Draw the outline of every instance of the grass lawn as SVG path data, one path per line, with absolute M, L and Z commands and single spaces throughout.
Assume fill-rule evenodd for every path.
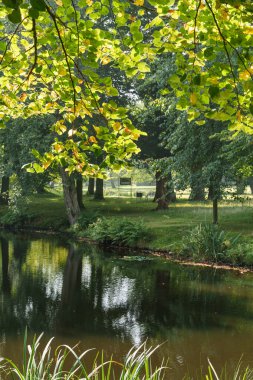
M 200 223 L 208 222 L 212 222 L 212 206 L 211 202 L 191 202 L 180 200 L 177 203 L 170 205 L 169 209 L 164 211 L 154 211 L 156 205 L 150 200 L 142 199 L 120 198 L 107 198 L 103 201 L 95 201 L 91 198 L 85 197 L 84 202 L 86 208 L 89 212 L 96 211 L 102 216 L 117 218 L 127 217 L 133 219 L 139 218 L 143 219 L 146 225 L 151 228 L 152 239 L 148 244 L 148 248 L 161 249 L 166 249 L 174 251 L 180 248 L 182 239 L 189 230 Z M 30 227 L 63 230 L 67 228 L 67 219 L 65 213 L 62 194 L 50 192 L 39 196 L 32 196 L 29 201 L 28 206 L 28 212 L 32 217 Z M 234 234 L 240 233 L 245 240 L 250 240 L 253 235 L 253 205 L 248 204 L 244 205 L 235 201 L 223 201 L 219 207 L 219 221 L 221 228 Z M 0 213 L 3 214 L 7 210 L 2 207 Z

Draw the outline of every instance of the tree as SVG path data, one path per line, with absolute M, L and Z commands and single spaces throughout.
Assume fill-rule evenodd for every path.
M 170 152 L 162 143 L 162 136 L 165 132 L 167 128 L 167 123 L 168 113 L 166 114 L 170 97 L 162 95 L 162 91 L 170 76 L 174 68 L 173 58 L 170 55 L 156 60 L 151 67 L 151 71 L 143 81 L 139 81 L 136 86 L 137 99 L 135 107 L 132 112 L 133 119 L 134 123 L 142 130 L 146 132 L 148 137 L 142 135 L 137 143 L 141 151 L 138 156 L 141 160 L 147 160 L 147 162 L 153 169 L 155 173 L 156 183 L 156 190 L 154 199 L 158 204 L 157 209 L 166 209 L 168 206 L 168 202 L 175 200 L 175 196 L 170 167 Z
M 205 124 L 200 127 L 194 121 L 188 122 L 187 115 L 176 110 L 174 101 L 168 111 L 171 115 L 173 113 L 178 116 L 172 124 L 168 124 L 168 128 L 163 136 L 164 144 L 171 150 L 172 156 L 172 167 L 176 174 L 176 179 L 177 187 L 182 189 L 191 188 L 190 199 L 200 201 L 205 200 L 205 189 L 208 188 L 208 199 L 213 201 L 213 222 L 217 225 L 218 219 L 218 201 L 222 196 L 224 188 L 228 181 L 234 173 L 233 162 L 229 160 L 225 152 L 229 147 L 230 142 L 221 138 L 221 134 L 225 128 L 224 123 L 211 120 L 207 120 Z
M 7 128 L 2 130 L 0 138 L 4 148 L 4 153 L 3 166 L 10 176 L 14 174 L 16 175 L 21 186 L 23 194 L 34 192 L 40 193 L 44 192 L 45 185 L 50 181 L 50 171 L 38 174 L 32 174 L 23 169 L 23 166 L 35 159 L 32 153 L 35 148 L 40 154 L 42 154 L 49 150 L 54 137 L 50 130 L 55 121 L 55 117 L 52 115 L 39 115 L 24 119 L 20 119 L 10 120 L 7 124 Z
M 112 3 L 110 7 L 107 0 L 101 2 L 101 8 L 89 1 L 76 4 L 66 0 L 60 5 L 47 3 L 42 0 L 25 3 L 10 0 L 0 4 L 0 16 L 5 22 L 0 32 L 1 72 L 1 116 L 5 121 L 9 118 L 26 117 L 36 114 L 52 113 L 58 115 L 52 132 L 60 135 L 55 140 L 50 151 L 42 155 L 37 152 L 35 156 L 38 161 L 33 163 L 29 170 L 39 174 L 49 167 L 64 168 L 65 174 L 60 170 L 64 179 L 66 196 L 69 200 L 73 191 L 67 194 L 71 187 L 66 184 L 68 174 L 78 172 L 87 177 L 104 177 L 109 167 L 117 171 L 138 149 L 135 142 L 141 134 L 132 124 L 124 107 L 118 107 L 114 99 L 119 94 L 110 77 L 98 74 L 98 67 L 103 66 L 117 65 L 119 70 L 123 69 L 129 75 L 136 74 L 140 75 L 149 69 L 144 62 L 149 52 L 143 54 L 142 39 L 139 24 L 134 22 L 124 26 L 125 16 L 129 22 L 131 14 L 128 4 L 122 4 L 123 19 L 117 16 L 121 3 L 117 1 Z M 78 209 L 72 201 L 67 207 L 74 207 L 70 214 L 76 217 L 70 218 L 71 224 L 78 217 Z M 121 38 L 123 30 L 127 28 L 129 36 L 124 43 Z M 91 156 L 97 157 L 100 164 L 92 164 Z M 111 26 L 108 30 L 103 29 L 107 18 Z M 92 124 L 92 134 L 86 132 Z M 138 43 L 140 50 L 136 55 Z M 132 47 L 128 42 L 132 39 Z M 47 49 L 50 45 L 50 55 Z M 98 24 L 102 19 L 103 25 Z M 10 22 L 6 20 L 7 14 Z
M 0 5 L 0 17 L 3 21 L 0 32 L 1 94 L 1 116 L 5 121 L 10 117 L 26 117 L 40 113 L 57 113 L 61 118 L 54 124 L 54 132 L 65 137 L 64 142 L 56 139 L 50 152 L 36 156 L 40 163 L 35 162 L 30 170 L 41 172 L 51 166 L 62 166 L 67 173 L 76 171 L 87 177 L 104 177 L 108 168 L 116 170 L 138 151 L 135 142 L 141 134 L 132 124 L 124 107 L 119 107 L 113 98 L 118 95 L 110 77 L 101 75 L 96 71 L 99 66 L 114 66 L 131 76 L 142 78 L 149 69 L 147 62 L 153 60 L 157 54 L 174 53 L 177 70 L 169 79 L 178 99 L 178 109 L 187 110 L 190 120 L 197 119 L 197 124 L 203 124 L 208 119 L 227 121 L 232 129 L 251 133 L 253 108 L 252 97 L 252 29 L 251 25 L 252 5 L 250 0 L 209 0 L 193 2 L 189 0 L 147 0 L 144 5 L 144 0 L 102 0 L 98 3 L 91 0 L 60 0 L 49 2 L 42 0 L 4 0 Z M 89 161 L 90 153 L 102 158 L 100 165 L 94 165 Z M 87 125 L 96 119 L 92 135 L 87 134 Z M 82 126 L 75 123 L 79 117 L 83 120 Z M 222 63 L 215 58 L 225 54 Z M 148 40 L 142 37 L 147 30 Z M 146 13 L 151 21 L 146 23 Z M 106 93 L 106 102 L 101 95 Z M 105 29 L 106 22 L 109 28 Z

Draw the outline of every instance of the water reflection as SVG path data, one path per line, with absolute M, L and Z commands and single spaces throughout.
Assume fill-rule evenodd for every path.
M 132 344 L 139 344 L 148 337 L 152 343 L 166 342 L 160 355 L 169 356 L 175 369 L 174 379 L 180 378 L 188 367 L 192 370 L 199 366 L 202 359 L 209 357 L 223 364 L 224 360 L 238 360 L 242 352 L 249 362 L 253 348 L 253 304 L 252 300 L 253 284 L 252 275 L 239 276 L 234 273 L 196 268 L 188 268 L 157 260 L 129 260 L 97 250 L 93 247 L 82 245 L 68 245 L 53 239 L 39 239 L 2 235 L 1 240 L 1 291 L 0 338 L 3 343 L 0 347 L 1 354 L 11 354 L 13 358 L 20 355 L 23 332 L 26 326 L 31 334 L 45 332 L 49 336 L 56 336 L 56 342 L 74 344 L 80 340 L 84 346 L 102 348 L 122 356 Z

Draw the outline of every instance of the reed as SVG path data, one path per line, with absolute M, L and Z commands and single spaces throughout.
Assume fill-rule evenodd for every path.
M 78 354 L 75 348 L 65 345 L 60 346 L 53 350 L 52 345 L 53 338 L 48 341 L 45 346 L 41 350 L 41 341 L 43 333 L 38 338 L 34 338 L 32 344 L 27 344 L 27 335 L 25 333 L 22 365 L 19 366 L 11 360 L 7 358 L 1 358 L 0 365 L 0 378 L 27 380 L 86 380 L 90 379 L 95 380 L 154 380 L 160 380 L 164 378 L 166 368 L 162 363 L 160 367 L 152 368 L 151 359 L 153 353 L 157 350 L 159 346 L 153 348 L 144 343 L 138 347 L 133 347 L 128 353 L 122 363 L 112 359 L 105 361 L 103 353 L 96 355 L 91 369 L 88 370 L 85 364 L 85 357 L 92 349 L 84 351 L 82 354 Z

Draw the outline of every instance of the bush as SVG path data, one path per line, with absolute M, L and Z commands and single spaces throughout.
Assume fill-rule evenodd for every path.
M 220 229 L 217 225 L 211 224 L 201 224 L 192 230 L 185 238 L 183 242 L 183 253 L 194 258 L 200 259 L 204 259 L 218 261 L 228 261 L 228 255 L 226 255 L 229 249 L 233 247 L 237 243 L 239 236 L 233 238 L 229 238 L 227 233 Z
M 88 231 L 88 236 L 92 239 L 102 244 L 107 245 L 115 244 L 116 245 L 129 246 L 133 246 L 142 241 L 147 241 L 150 237 L 151 234 L 149 229 L 145 226 L 143 220 L 130 220 L 126 218 L 119 219 L 99 218 L 96 222 L 89 226 Z
M 235 265 L 240 265 L 245 266 L 243 265 L 249 266 L 253 266 L 253 244 L 251 243 L 242 243 L 237 245 L 229 250 L 228 251 L 228 257 L 230 262 Z
M 77 221 L 72 227 L 72 229 L 75 233 L 79 234 L 79 232 L 81 232 L 87 229 L 89 226 L 97 221 L 99 217 L 100 216 L 98 212 L 90 211 L 91 210 L 82 212 Z
M 10 196 L 8 207 L 8 211 L 1 217 L 0 222 L 3 225 L 7 227 L 14 227 L 18 228 L 22 227 L 25 223 L 30 221 L 32 219 L 32 215 L 29 215 L 28 208 L 28 198 L 22 194 L 22 190 L 18 184 L 14 183 Z

